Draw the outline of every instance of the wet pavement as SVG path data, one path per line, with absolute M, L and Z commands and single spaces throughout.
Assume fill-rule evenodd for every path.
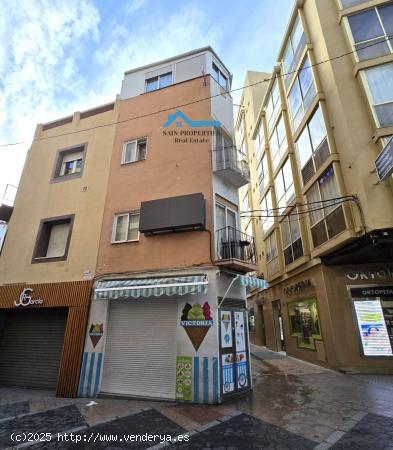
M 193 405 L 135 400 L 99 399 L 89 407 L 89 399 L 60 399 L 46 391 L 0 388 L 0 448 L 63 448 L 103 448 L 159 448 L 163 446 L 185 449 L 325 449 L 330 448 L 343 450 L 372 449 L 393 449 L 393 376 L 346 375 L 303 362 L 253 345 L 252 349 L 253 391 L 245 396 L 220 405 Z M 11 433 L 27 433 L 17 442 L 12 442 Z M 145 440 L 129 442 L 129 434 L 144 436 Z M 75 445 L 75 435 L 80 441 Z M 71 442 L 70 433 L 74 436 Z

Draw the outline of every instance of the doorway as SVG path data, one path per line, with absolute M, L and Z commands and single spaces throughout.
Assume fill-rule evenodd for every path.
M 285 339 L 283 322 L 281 306 L 281 300 L 277 300 L 272 302 L 273 313 L 274 327 L 275 334 L 276 348 L 278 352 L 285 352 Z

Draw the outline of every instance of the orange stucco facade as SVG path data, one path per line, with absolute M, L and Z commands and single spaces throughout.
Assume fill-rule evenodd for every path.
M 212 150 L 211 137 L 207 136 L 204 143 L 191 143 L 189 137 L 187 143 L 177 143 L 174 136 L 165 135 L 163 131 L 176 130 L 190 130 L 186 125 L 176 128 L 176 123 L 167 128 L 162 127 L 168 116 L 176 111 L 176 106 L 192 102 L 210 95 L 210 77 L 200 77 L 171 87 L 140 95 L 120 102 L 119 113 L 119 123 L 116 131 L 110 169 L 110 173 L 97 266 L 97 274 L 103 274 L 208 265 L 212 265 L 210 246 L 214 238 L 212 210 Z M 140 210 L 141 202 L 194 193 L 203 193 L 206 203 L 206 229 L 210 231 L 195 231 L 148 237 L 140 234 L 139 241 L 123 243 L 111 243 L 113 222 L 115 214 Z M 137 138 L 147 138 L 146 160 L 121 165 L 123 143 Z M 207 100 L 178 108 L 192 120 L 208 120 L 211 115 L 211 102 Z M 171 105 L 175 107 L 158 114 L 150 114 L 165 108 Z

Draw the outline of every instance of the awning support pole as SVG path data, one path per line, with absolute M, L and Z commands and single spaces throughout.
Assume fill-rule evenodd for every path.
M 231 288 L 234 282 L 238 279 L 240 275 L 236 275 L 235 279 L 234 277 L 233 279 L 229 285 L 229 286 L 220 302 L 218 305 L 218 308 L 220 308 L 227 295 Z

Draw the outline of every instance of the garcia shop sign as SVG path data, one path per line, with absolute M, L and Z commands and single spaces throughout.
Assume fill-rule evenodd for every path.
M 14 302 L 15 306 L 18 307 L 22 306 L 23 307 L 35 305 L 40 305 L 44 303 L 45 302 L 41 299 L 33 299 L 31 295 L 33 293 L 33 289 L 31 288 L 24 288 L 18 300 Z

